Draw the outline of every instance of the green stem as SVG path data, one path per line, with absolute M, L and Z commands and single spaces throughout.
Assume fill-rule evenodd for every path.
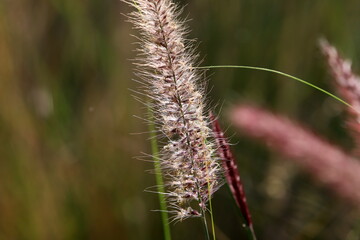
M 251 238 L 253 240 L 257 240 L 253 226 L 254 225 L 252 225 L 248 227 L 250 232 Z
M 150 108 L 148 109 L 149 113 L 151 122 L 149 126 L 151 141 L 151 147 L 154 164 L 156 180 L 157 187 L 160 206 L 162 220 L 164 235 L 164 239 L 167 240 L 171 240 L 171 235 L 168 215 L 166 203 L 165 198 L 163 193 L 165 192 L 162 174 L 159 160 L 159 156 L 158 145 L 155 133 L 154 118 L 153 113 Z
M 206 216 L 206 211 L 202 208 L 201 208 L 203 224 L 206 238 L 206 240 L 210 240 L 210 237 L 207 223 Z
M 202 69 L 221 68 L 234 68 L 249 69 L 263 71 L 275 73 L 292 79 L 300 82 L 307 85 L 312 87 L 324 93 L 342 103 L 349 107 L 354 109 L 355 110 L 352 105 L 351 105 L 339 97 L 313 84 L 301 79 L 296 77 L 289 74 L 284 73 L 276 70 L 260 67 L 249 66 L 235 65 L 218 65 L 214 66 L 210 66 L 196 67 Z
M 212 230 L 213 240 L 216 240 L 215 228 L 213 215 L 212 202 L 210 196 L 209 197 L 209 210 L 210 208 L 209 213 L 210 211 L 211 224 Z

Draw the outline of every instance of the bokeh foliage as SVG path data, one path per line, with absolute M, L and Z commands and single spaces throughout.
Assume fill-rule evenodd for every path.
M 125 4 L 117 0 L 1 0 L 0 8 L 0 239 L 161 239 L 160 214 L 149 211 L 158 208 L 157 197 L 142 190 L 155 184 L 154 176 L 146 171 L 152 164 L 134 159 L 143 152 L 149 152 L 148 134 L 137 135 L 131 134 L 147 131 L 147 126 L 132 115 L 144 116 L 146 109 L 132 98 L 130 89 L 136 89 L 137 84 L 130 80 L 134 77 L 129 59 L 134 57 L 134 31 L 121 13 L 128 13 L 129 9 Z M 190 18 L 191 37 L 198 39 L 203 65 L 233 64 L 269 67 L 300 77 L 328 90 L 332 87 L 317 45 L 318 37 L 325 36 L 359 67 L 360 53 L 360 0 L 298 0 L 245 0 L 239 1 L 197 0 L 193 1 L 177 1 L 186 6 L 184 16 Z M 259 239 L 357 239 L 360 234 L 359 215 L 345 203 L 317 184 L 293 164 L 268 151 L 263 146 L 234 133 L 235 129 L 228 130 L 234 145 Z M 298 120 L 345 149 L 351 149 L 352 142 L 345 130 L 341 104 L 315 90 L 285 78 L 262 72 L 226 69 L 209 72 L 209 102 L 223 106 L 220 117 L 225 127 L 229 125 L 226 112 L 229 106 L 241 101 L 264 106 Z M 246 236 L 229 193 L 225 187 L 215 195 L 213 204 L 219 239 L 236 239 Z M 198 220 L 194 219 L 172 226 L 174 239 L 202 239 L 202 229 Z

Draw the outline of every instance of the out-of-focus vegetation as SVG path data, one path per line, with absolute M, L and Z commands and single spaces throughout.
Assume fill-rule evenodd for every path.
M 146 172 L 153 165 L 132 158 L 143 152 L 149 152 L 148 136 L 130 134 L 147 131 L 146 125 L 131 115 L 143 115 L 146 109 L 132 98 L 128 88 L 135 89 L 137 84 L 130 79 L 134 77 L 129 59 L 134 57 L 134 32 L 121 14 L 129 12 L 128 6 L 117 0 L 1 0 L 0 6 L 0 239 L 162 239 L 160 214 L 150 210 L 158 208 L 157 195 L 142 191 L 155 183 L 154 176 Z M 200 40 L 199 50 L 204 58 L 203 65 L 236 64 L 270 67 L 300 77 L 327 89 L 331 89 L 330 79 L 317 46 L 317 38 L 325 36 L 359 67 L 360 53 L 360 0 L 334 1 L 317 0 L 291 1 L 244 0 L 240 1 L 197 0 L 193 1 L 177 1 L 181 6 L 187 5 L 183 14 L 194 20 L 188 23 L 192 31 L 190 37 Z M 256 229 L 260 239 L 357 239 L 360 235 L 360 215 L 325 189 L 315 183 L 294 165 L 271 153 L 260 145 L 238 135 L 233 136 L 235 129 L 227 131 L 237 145 L 234 148 L 246 190 Z M 225 109 L 220 116 L 226 126 L 226 107 L 239 101 L 262 105 L 298 120 L 347 150 L 352 147 L 352 142 L 346 131 L 340 104 L 315 90 L 285 78 L 262 72 L 226 69 L 213 71 L 209 84 L 209 101 L 223 105 Z M 236 208 L 226 187 L 215 194 L 213 205 L 219 240 L 244 238 L 241 216 L 234 214 Z M 193 219 L 172 226 L 174 239 L 200 239 L 204 236 L 200 221 Z

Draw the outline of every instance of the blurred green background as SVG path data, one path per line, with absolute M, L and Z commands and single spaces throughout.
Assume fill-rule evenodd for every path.
M 129 34 L 136 34 L 122 13 L 128 13 L 130 8 L 118 0 L 0 0 L 0 239 L 162 239 L 160 214 L 150 211 L 158 208 L 157 195 L 144 192 L 144 189 L 155 184 L 154 176 L 147 172 L 153 165 L 133 158 L 149 151 L 148 136 L 130 134 L 147 131 L 146 124 L 132 115 L 144 116 L 146 109 L 132 98 L 129 89 L 136 89 L 130 59 L 134 57 L 135 39 Z M 236 133 L 226 118 L 228 107 L 239 102 L 257 104 L 296 119 L 331 141 L 348 150 L 354 146 L 345 128 L 341 105 L 334 100 L 304 85 L 272 74 L 247 70 L 225 70 L 207 71 L 211 106 L 223 106 L 220 116 L 224 128 L 231 127 L 228 131 L 234 146 L 259 239 L 337 239 L 354 240 L 360 237 L 360 214 L 310 178 L 293 164 L 272 153 L 263 146 Z M 176 1 L 186 7 L 182 16 L 190 18 L 190 37 L 198 39 L 202 65 L 236 64 L 269 67 L 300 77 L 327 89 L 331 89 L 331 82 L 317 44 L 318 37 L 325 36 L 354 62 L 355 69 L 359 69 L 360 55 L 360 0 L 280 0 L 276 1 L 262 0 L 195 0 L 191 1 Z M 218 239 L 245 239 L 242 221 L 227 189 L 223 187 L 215 196 L 213 202 Z M 171 226 L 174 239 L 203 239 L 203 231 L 199 219 L 191 219 Z

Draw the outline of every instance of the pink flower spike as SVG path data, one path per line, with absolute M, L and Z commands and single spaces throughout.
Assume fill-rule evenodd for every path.
M 232 112 L 231 117 L 232 121 L 237 127 L 241 128 L 243 132 L 251 137 L 261 140 L 268 144 L 274 150 L 300 165 L 303 169 L 311 174 L 313 178 L 322 183 L 339 196 L 347 200 L 355 206 L 360 207 L 360 177 L 360 164 L 359 162 L 336 147 L 328 143 L 296 124 L 282 117 L 276 116 L 262 109 L 248 106 L 238 106 Z
M 350 116 L 350 118 L 347 124 L 353 137 L 355 141 L 356 147 L 355 152 L 356 150 L 357 155 L 360 155 L 360 148 L 359 150 L 360 142 L 360 78 L 352 72 L 351 61 L 342 58 L 338 52 L 336 48 L 329 44 L 326 40 L 322 39 L 320 42 L 320 47 L 326 59 L 331 72 L 335 81 L 335 85 L 340 95 L 353 107 L 348 107 L 346 109 Z
M 243 215 L 245 219 L 246 223 L 254 235 L 253 225 L 251 215 L 247 203 L 245 192 L 238 172 L 238 168 L 234 157 L 232 153 L 229 145 L 226 139 L 218 121 L 212 113 L 210 113 L 210 119 L 212 123 L 212 127 L 215 140 L 216 140 L 218 153 L 221 159 L 222 164 L 225 171 L 225 176 L 228 184 L 235 200 Z

